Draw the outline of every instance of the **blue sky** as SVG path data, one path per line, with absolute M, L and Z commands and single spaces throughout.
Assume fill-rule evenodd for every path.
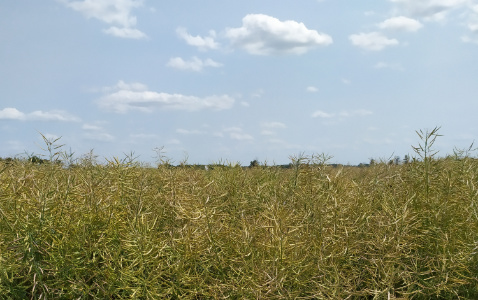
M 288 163 L 290 155 L 324 153 L 334 156 L 331 162 L 356 164 L 395 155 L 413 154 L 411 146 L 418 143 L 417 130 L 442 126 L 436 147 L 443 155 L 452 153 L 454 147 L 467 148 L 478 136 L 476 113 L 478 108 L 478 0 L 392 0 L 370 1 L 314 0 L 292 1 L 275 0 L 209 1 L 95 0 L 46 0 L 40 1 L 16 0 L 1 2 L 0 10 L 0 156 L 5 157 L 25 153 L 43 153 L 41 133 L 52 139 L 61 137 L 60 141 L 79 156 L 92 150 L 102 158 L 121 157 L 132 151 L 144 162 L 154 162 L 154 148 L 163 147 L 164 154 L 176 163 L 187 158 L 189 163 L 207 164 L 219 161 L 238 162 L 245 165 L 255 159 L 279 164 Z

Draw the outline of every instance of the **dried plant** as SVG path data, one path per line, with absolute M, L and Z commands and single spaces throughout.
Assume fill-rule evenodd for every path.
M 419 132 L 424 144 L 415 148 L 422 159 L 400 165 L 377 163 L 369 167 L 329 166 L 329 155 L 298 156 L 292 158 L 292 168 L 286 169 L 274 166 L 246 168 L 220 162 L 207 170 L 159 163 L 157 168 L 147 168 L 136 162 L 133 152 L 123 159 L 111 158 L 105 165 L 94 162 L 92 152 L 72 168 L 57 164 L 35 164 L 26 160 L 0 161 L 0 294 L 5 299 L 334 299 L 478 299 L 478 160 L 467 154 L 438 158 L 432 148 L 438 129 L 428 132 Z M 54 141 L 45 141 L 51 158 L 62 157 Z M 158 152 L 159 161 L 168 161 Z

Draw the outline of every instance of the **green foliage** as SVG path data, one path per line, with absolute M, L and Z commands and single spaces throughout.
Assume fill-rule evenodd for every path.
M 440 159 L 432 156 L 433 135 L 423 134 L 426 143 L 419 150 L 422 159 L 399 165 L 379 163 L 364 168 L 326 165 L 330 155 L 292 156 L 292 169 L 274 167 L 246 168 L 218 163 L 208 169 L 170 167 L 164 158 L 157 168 L 147 168 L 136 162 L 133 152 L 123 159 L 112 158 L 104 165 L 96 163 L 92 152 L 78 161 L 75 167 L 67 168 L 57 164 L 33 164 L 27 161 L 0 162 L 0 295 L 6 299 L 218 299 L 226 298 L 243 299 L 478 299 L 478 160 L 471 157 L 468 151 L 456 151 L 456 155 Z M 62 156 L 52 143 L 52 159 Z

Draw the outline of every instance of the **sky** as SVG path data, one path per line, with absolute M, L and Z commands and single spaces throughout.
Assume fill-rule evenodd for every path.
M 63 145 L 62 149 L 78 158 L 93 150 L 99 160 L 124 157 L 133 154 L 141 162 L 155 162 L 157 150 L 174 163 L 207 164 L 221 162 L 248 164 L 253 160 L 269 164 L 287 164 L 292 156 L 322 154 L 332 156 L 331 163 L 357 164 L 395 156 L 414 155 L 412 148 L 420 142 L 415 130 L 429 130 L 441 125 L 435 148 L 443 156 L 468 147 L 478 138 L 478 0 L 385 0 L 363 1 L 325 0 L 158 1 L 148 0 L 16 0 L 0 1 L 0 157 L 45 153 L 42 135 Z

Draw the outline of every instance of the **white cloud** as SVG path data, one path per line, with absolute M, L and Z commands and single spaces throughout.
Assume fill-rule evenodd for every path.
M 82 129 L 87 130 L 96 131 L 104 129 L 100 126 L 86 123 L 82 125 Z
M 113 26 L 109 28 L 104 30 L 105 33 L 118 37 L 122 38 L 126 38 L 139 39 L 148 37 L 144 33 L 137 29 L 129 28 L 119 28 L 115 26 Z
M 86 123 L 82 125 L 82 129 L 85 131 L 83 135 L 86 139 L 90 140 L 99 141 L 104 141 L 106 142 L 115 140 L 114 136 L 106 132 L 106 131 L 102 126 Z
M 471 36 L 463 36 L 462 39 L 463 42 L 477 43 L 478 45 L 478 4 L 470 6 L 470 10 L 467 15 L 468 18 L 467 27 L 470 32 Z
M 276 147 L 273 148 L 286 149 L 303 149 L 303 147 L 299 145 L 295 144 L 291 144 L 281 139 L 273 138 L 269 138 L 271 139 L 266 140 L 266 142 Z
M 320 110 L 318 110 L 316 111 L 312 114 L 313 119 L 314 118 L 318 118 L 316 117 L 323 118 L 331 118 L 335 116 L 335 114 L 327 113 Z
M 229 138 L 236 140 L 245 141 L 255 139 L 250 135 L 248 134 L 243 132 L 242 128 L 238 127 L 230 127 L 223 130 L 223 131 L 228 134 Z
M 24 120 L 25 118 L 25 114 L 22 112 L 14 108 L 5 108 L 1 110 L 0 111 L 0 121 L 1 119 L 8 120 Z
M 10 120 L 29 121 L 53 121 L 72 122 L 76 122 L 80 121 L 80 119 L 66 112 L 60 110 L 46 111 L 48 112 L 40 111 L 34 111 L 30 113 L 25 113 L 20 111 L 15 108 L 5 108 L 0 111 L 0 119 Z
M 253 140 L 254 138 L 250 135 L 245 133 L 239 132 L 230 132 L 229 135 L 231 139 L 238 140 Z
M 362 33 L 350 35 L 349 38 L 353 45 L 361 48 L 366 50 L 377 51 L 383 50 L 385 47 L 398 45 L 399 44 L 398 40 L 394 39 L 390 39 L 378 32 L 372 32 L 368 33 Z
M 265 135 L 270 136 L 276 135 L 276 132 L 275 132 L 271 130 L 262 130 L 261 133 L 261 135 Z
M 254 98 L 262 98 L 262 97 L 265 93 L 266 92 L 262 89 L 260 89 L 256 91 L 251 94 L 251 97 Z
M 131 11 L 135 8 L 142 6 L 144 0 L 88 0 L 80 1 L 58 0 L 68 7 L 83 14 L 86 18 L 94 18 L 112 26 L 104 31 L 104 32 L 111 35 L 124 38 L 132 38 L 137 39 L 146 37 L 146 34 L 134 28 L 136 25 L 137 21 L 136 17 L 131 15 Z
M 209 32 L 209 36 L 205 37 L 197 36 L 193 36 L 188 33 L 186 28 L 179 27 L 176 31 L 179 37 L 180 37 L 185 40 L 188 45 L 194 46 L 203 51 L 205 50 L 216 49 L 220 46 L 219 45 L 215 40 L 215 33 L 216 32 L 212 31 Z
M 402 11 L 410 15 L 418 17 L 423 18 L 430 21 L 436 21 L 443 20 L 446 16 L 449 11 L 456 9 L 461 7 L 469 2 L 469 0 L 389 0 L 392 2 L 397 4 Z
M 177 139 L 171 139 L 167 141 L 166 144 L 171 145 L 180 145 L 181 143 L 181 141 Z
M 317 88 L 313 86 L 308 86 L 306 89 L 307 91 L 313 93 L 318 92 L 318 88 Z
M 128 83 L 123 82 L 125 81 L 120 80 L 116 85 L 109 87 L 103 87 L 102 90 L 104 92 L 108 92 L 120 90 L 126 90 L 143 91 L 147 91 L 148 88 L 147 85 L 138 82 Z
M 347 85 L 351 84 L 351 80 L 347 79 L 348 78 L 343 78 L 341 79 L 342 83 Z
M 303 54 L 317 46 L 326 46 L 332 43 L 332 39 L 329 35 L 308 29 L 303 23 L 299 23 L 291 20 L 281 21 L 276 18 L 262 14 L 247 14 L 242 21 L 242 27 L 226 29 L 226 36 L 234 46 L 242 48 L 251 54 L 258 55 L 283 54 Z
M 83 135 L 85 139 L 91 140 L 103 142 L 108 142 L 116 140 L 114 139 L 116 138 L 112 135 L 104 132 L 88 132 Z
M 424 26 L 418 21 L 414 19 L 402 16 L 398 16 L 400 17 L 396 17 L 390 18 L 379 24 L 378 25 L 379 28 L 384 29 L 401 30 L 405 31 L 414 32 L 418 30 Z
M 179 57 L 174 57 L 176 58 L 171 58 L 167 64 L 167 66 L 182 70 L 190 70 L 199 72 L 200 70 L 201 72 L 204 67 L 222 67 L 223 65 L 209 58 L 205 60 L 204 61 L 194 56 L 191 60 L 187 61 L 186 61 Z
M 143 89 L 147 86 L 138 83 L 130 84 L 126 84 L 121 81 L 113 88 L 108 87 L 103 89 L 111 91 L 109 93 L 98 100 L 98 104 L 101 108 L 118 113 L 125 113 L 133 110 L 144 112 L 151 112 L 158 108 L 194 111 L 204 109 L 222 110 L 231 108 L 235 101 L 232 97 L 225 95 L 202 97 L 190 96 L 179 94 L 160 93 Z M 141 90 L 135 89 L 136 86 L 142 88 Z
M 188 135 L 200 135 L 205 133 L 203 131 L 195 130 L 190 130 L 179 128 L 175 130 L 177 131 L 176 132 L 181 134 Z
M 274 130 L 280 129 L 284 129 L 288 127 L 283 123 L 279 122 L 265 122 L 261 124 L 262 129 L 261 131 L 261 135 L 272 136 L 277 135 L 277 132 Z
M 354 111 L 349 112 L 345 112 L 346 116 L 351 116 L 349 117 L 358 116 L 366 116 L 374 114 L 372 113 L 374 112 L 367 110 L 363 109 L 359 109 Z
M 26 115 L 27 119 L 29 120 L 50 121 L 55 121 L 72 122 L 76 122 L 81 121 L 76 117 L 71 115 L 63 111 L 55 110 L 53 111 L 46 112 L 40 111 L 35 111 Z
M 266 122 L 261 124 L 262 127 L 270 129 L 283 129 L 288 127 L 283 123 L 279 122 L 278 122 Z
M 155 134 L 139 133 L 137 134 L 130 134 L 130 137 L 134 139 L 146 139 L 150 140 L 153 139 L 157 139 L 158 137 L 159 136 Z
M 379 63 L 375 64 L 374 68 L 379 69 L 389 69 L 399 71 L 403 71 L 404 69 L 401 64 L 396 63 L 378 62 Z
M 373 114 L 371 111 L 363 109 L 357 109 L 359 110 L 349 111 L 342 111 L 338 113 L 329 113 L 319 110 L 315 111 L 312 115 L 313 118 L 326 118 L 328 119 L 338 117 L 346 118 L 351 117 L 357 116 L 361 117 Z

